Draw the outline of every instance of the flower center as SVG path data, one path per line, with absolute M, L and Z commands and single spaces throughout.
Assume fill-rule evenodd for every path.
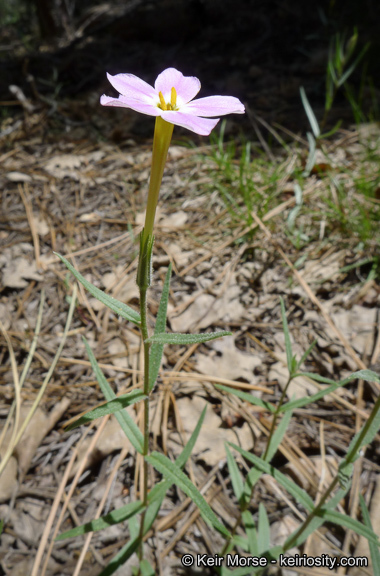
M 163 95 L 161 91 L 159 93 L 159 98 L 160 102 L 158 105 L 158 107 L 165 111 L 173 110 L 177 110 L 178 108 L 176 103 L 177 97 L 176 89 L 173 86 L 171 89 L 171 98 L 170 102 L 166 103 Z

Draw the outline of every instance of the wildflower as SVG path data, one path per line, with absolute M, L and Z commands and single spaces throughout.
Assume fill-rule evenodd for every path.
M 103 95 L 100 100 L 101 105 L 129 108 L 147 115 L 156 116 L 156 121 L 153 144 L 152 163 L 144 230 L 141 238 L 142 244 L 141 254 L 146 254 L 146 245 L 153 232 L 154 220 L 163 173 L 174 125 L 182 126 L 200 135 L 208 135 L 221 118 L 207 119 L 210 117 L 224 115 L 231 113 L 245 113 L 244 105 L 236 98 L 229 96 L 213 96 L 193 100 L 200 89 L 200 81 L 195 77 L 186 77 L 180 72 L 174 68 L 168 68 L 157 77 L 154 88 L 133 74 L 118 74 L 114 76 L 107 74 L 108 79 L 114 88 L 120 93 L 118 98 L 114 98 Z M 148 270 L 147 264 L 141 264 L 141 270 Z M 141 277 L 146 273 L 141 272 Z
M 118 98 L 114 98 L 103 95 L 99 103 L 105 106 L 113 106 L 129 108 L 141 113 L 161 118 L 171 124 L 184 127 L 200 135 L 209 135 L 212 130 L 221 118 L 208 119 L 208 118 L 233 113 L 245 113 L 244 105 L 236 98 L 229 96 L 212 96 L 193 100 L 201 88 L 200 81 L 195 77 L 187 77 L 174 68 L 168 68 L 157 77 L 154 88 L 133 74 L 118 74 L 114 76 L 107 74 L 108 79 L 112 85 L 120 94 Z

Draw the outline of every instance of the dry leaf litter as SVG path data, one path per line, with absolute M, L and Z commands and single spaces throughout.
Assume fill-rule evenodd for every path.
M 208 413 L 187 471 L 228 528 L 234 525 L 238 510 L 227 471 L 224 444 L 228 440 L 260 455 L 270 428 L 269 414 L 215 388 L 216 383 L 234 386 L 276 404 L 287 379 L 285 347 L 278 296 L 284 295 L 294 351 L 300 357 L 314 339 L 318 341 L 304 368 L 337 380 L 360 368 L 355 353 L 366 367 L 379 368 L 379 286 L 372 279 L 365 282 L 341 270 L 356 258 L 349 243 L 337 252 L 332 242 L 310 242 L 298 271 L 355 352 L 348 349 L 285 264 L 276 246 L 279 242 L 293 263 L 299 256 L 284 236 L 283 211 L 291 209 L 294 184 L 289 171 L 277 196 L 280 208 L 263 220 L 272 232 L 273 244 L 258 228 L 252 240 L 244 224 L 232 225 L 232 217 L 214 189 L 210 171 L 215 165 L 201 151 L 175 145 L 170 151 L 157 220 L 153 286 L 148 300 L 152 317 L 156 314 L 164 275 L 171 260 L 174 269 L 167 322 L 172 331 L 231 329 L 233 336 L 205 345 L 166 348 L 162 367 L 152 404 L 153 445 L 175 459 L 192 431 L 205 404 Z M 0 319 L 11 340 L 20 372 L 32 342 L 42 287 L 46 293 L 41 333 L 35 355 L 22 392 L 22 417 L 36 396 L 62 338 L 73 280 L 52 252 L 64 253 L 90 282 L 134 307 L 138 306 L 135 281 L 138 247 L 150 160 L 150 148 L 128 141 L 121 147 L 83 137 L 77 141 L 46 141 L 40 134 L 37 118 L 30 122 L 27 142 L 21 126 L 16 123 L 11 148 L 1 147 L 2 191 L 0 274 Z M 106 489 L 108 493 L 102 515 L 137 498 L 135 454 L 112 417 L 106 422 L 95 444 L 99 420 L 84 439 L 85 428 L 65 433 L 63 424 L 104 400 L 86 356 L 82 336 L 86 337 L 115 392 L 120 393 L 141 385 L 141 346 L 136 328 L 118 318 L 80 287 L 74 318 L 61 357 L 40 405 L 0 479 L 0 516 L 6 521 L 0 549 L 0 565 L 9 576 L 29 574 L 45 532 L 49 514 L 75 450 L 79 451 L 57 501 L 60 511 L 75 475 L 79 474 L 58 532 L 92 519 Z M 274 463 L 316 499 L 334 472 L 355 428 L 367 417 L 376 391 L 359 383 L 337 391 L 315 405 L 296 411 Z M 223 548 L 220 536 L 205 525 L 191 500 L 172 486 L 155 529 L 147 539 L 148 557 L 161 575 L 180 574 L 179 558 L 183 553 L 215 552 Z M 251 510 L 256 516 L 258 503 L 263 501 L 270 517 L 272 544 L 281 544 L 304 516 L 272 478 L 265 475 L 254 491 Z M 124 523 L 93 535 L 81 572 L 83 576 L 97 573 L 128 539 L 128 529 Z M 379 440 L 358 462 L 359 489 L 365 494 L 375 530 L 379 533 L 378 515 L 379 483 Z M 84 541 L 80 538 L 54 544 L 43 573 L 49 575 L 72 575 Z M 1 338 L 1 424 L 5 422 L 14 395 L 13 379 L 6 341 Z M 305 544 L 309 554 L 332 553 L 344 544 L 344 537 L 325 528 Z M 313 174 L 308 180 L 305 201 L 311 209 L 318 207 L 327 182 Z M 347 146 L 332 158 L 338 166 L 361 154 L 361 134 L 351 132 Z M 288 391 L 288 399 L 315 393 L 322 386 L 303 376 L 294 380 Z M 351 535 L 347 551 L 356 554 L 369 554 L 364 541 Z M 357 506 L 341 503 L 347 513 L 358 514 Z M 245 462 L 237 458 L 243 475 L 248 471 Z M 139 407 L 128 410 L 139 420 Z M 107 482 L 116 466 L 116 473 L 110 487 Z M 124 460 L 117 464 L 119 451 L 124 450 Z M 9 434 L 4 439 L 2 451 L 6 450 Z M 132 574 L 127 566 L 119 573 Z

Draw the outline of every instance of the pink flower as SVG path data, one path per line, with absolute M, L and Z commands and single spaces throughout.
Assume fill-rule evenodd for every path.
M 154 88 L 133 74 L 118 74 L 114 76 L 107 74 L 108 79 L 112 85 L 120 94 L 118 98 L 114 98 L 103 95 L 99 102 L 105 106 L 113 106 L 129 108 L 141 113 L 153 116 L 159 116 L 169 123 L 184 127 L 200 135 L 209 135 L 212 130 L 221 118 L 206 119 L 210 117 L 225 115 L 231 113 L 237 113 L 241 114 L 245 112 L 244 106 L 237 98 L 229 96 L 212 96 L 193 100 L 199 91 L 201 85 L 199 80 L 195 77 L 186 77 L 180 72 L 174 68 L 168 68 L 157 77 Z

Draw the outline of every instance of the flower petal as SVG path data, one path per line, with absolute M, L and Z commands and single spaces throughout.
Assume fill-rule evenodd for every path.
M 157 95 L 153 87 L 133 74 L 118 74 L 114 76 L 107 73 L 107 77 L 112 86 L 122 95 L 128 97 L 139 100 L 140 99 L 147 101 L 151 99 L 157 100 Z
M 209 135 L 213 129 L 220 119 L 219 118 L 210 120 L 192 115 L 183 113 L 178 111 L 160 111 L 160 116 L 165 120 L 170 123 L 186 128 L 200 135 Z
M 144 102 L 120 95 L 119 98 L 114 98 L 103 95 L 100 100 L 101 105 L 105 106 L 109 106 L 129 108 L 136 111 L 147 115 L 156 116 L 160 115 L 161 110 L 154 104 Z
M 170 102 L 171 88 L 174 87 L 177 93 L 177 103 L 179 107 L 193 99 L 199 91 L 201 86 L 199 79 L 195 77 L 186 77 L 180 72 L 174 68 L 168 68 L 158 76 L 155 82 L 155 89 L 157 93 L 161 91 L 164 97 L 165 101 Z
M 245 108 L 238 98 L 230 96 L 211 96 L 209 97 L 201 98 L 187 104 L 182 109 L 183 112 L 200 116 L 210 117 L 214 116 L 225 115 L 231 113 L 237 113 L 241 114 L 245 112 Z

